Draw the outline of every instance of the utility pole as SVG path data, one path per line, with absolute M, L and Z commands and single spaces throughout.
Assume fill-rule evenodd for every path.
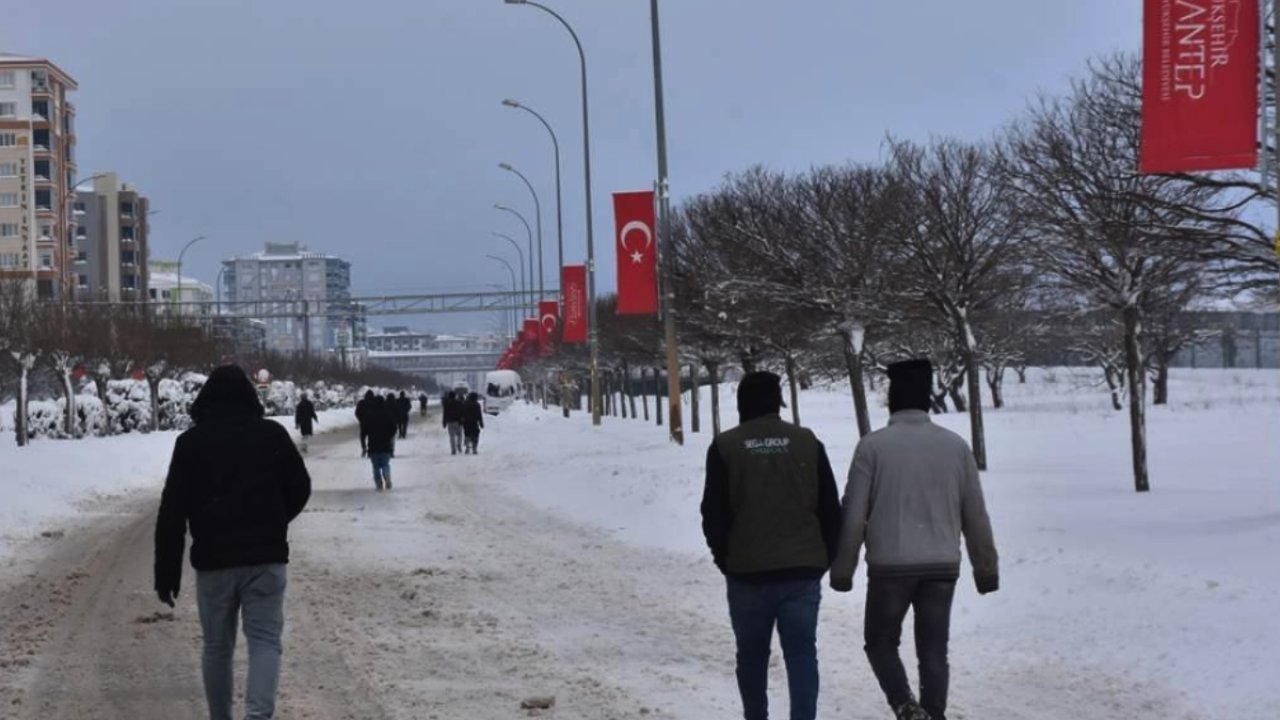
M 669 438 L 681 446 L 684 441 L 681 396 L 681 370 L 675 324 L 674 295 L 674 284 L 668 275 L 667 264 L 659 256 L 660 292 L 660 308 L 663 318 L 667 360 L 669 408 Z M 658 0 L 651 0 L 651 18 L 658 161 L 658 218 L 660 243 L 669 242 L 670 205 L 665 128 L 664 98 L 662 75 Z

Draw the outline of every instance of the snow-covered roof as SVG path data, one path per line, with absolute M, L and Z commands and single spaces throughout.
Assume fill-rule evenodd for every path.
M 149 285 L 153 288 L 176 288 L 179 281 L 178 275 L 174 273 L 156 272 L 149 272 Z M 197 288 L 206 290 L 212 293 L 214 288 L 210 285 L 202 282 L 197 279 L 186 276 L 182 276 L 181 283 L 184 289 L 189 287 L 194 289 Z

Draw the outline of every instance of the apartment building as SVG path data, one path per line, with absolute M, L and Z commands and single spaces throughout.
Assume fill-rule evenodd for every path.
M 75 223 L 68 198 L 75 181 L 75 110 L 67 95 L 78 87 L 74 79 L 47 59 L 0 53 L 0 276 L 32 280 L 39 298 L 68 297 L 73 283 L 70 271 L 76 253 L 71 236 Z
M 91 186 L 82 185 L 76 189 L 72 203 L 75 248 L 70 271 L 76 300 L 140 301 L 150 298 L 148 226 L 149 201 L 134 188 L 121 182 L 114 172 L 97 173 Z
M 310 251 L 298 244 L 267 243 L 263 252 L 224 261 L 222 275 L 223 296 L 227 301 L 227 312 L 258 318 L 266 324 L 266 348 L 279 352 L 320 354 L 334 350 L 347 341 L 346 333 L 354 334 L 348 347 L 363 347 L 364 310 L 350 301 L 350 263 L 336 256 Z
M 187 275 L 179 275 L 179 267 L 177 261 L 152 260 L 149 267 L 147 296 L 153 303 L 157 313 L 164 314 L 198 315 L 202 316 L 216 314 L 215 290 L 212 286 Z

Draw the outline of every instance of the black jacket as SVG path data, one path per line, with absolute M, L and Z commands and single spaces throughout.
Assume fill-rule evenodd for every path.
M 400 421 L 403 422 L 408 420 L 412 411 L 412 400 L 407 397 L 398 398 L 397 405 L 397 415 Z
M 469 399 L 461 406 L 461 421 L 463 424 L 464 434 L 470 436 L 478 436 L 482 428 L 484 427 L 483 410 L 479 401 Z
M 301 513 L 311 495 L 310 479 L 302 458 L 285 428 L 274 421 L 244 415 L 207 419 L 178 437 L 161 500 L 155 535 L 155 588 L 178 590 L 187 527 L 192 535 L 191 564 L 199 571 L 288 561 L 287 527 Z
M 364 427 L 368 436 L 367 445 L 369 454 L 378 453 L 394 453 L 394 440 L 398 430 L 397 423 L 398 409 L 391 407 L 384 401 L 372 405 L 367 412 Z
M 462 422 L 462 402 L 456 399 L 446 398 L 443 403 L 442 410 L 442 424 L 447 427 L 448 424 L 456 422 Z
M 837 486 L 824 445 L 816 441 L 816 458 L 813 466 L 817 473 L 817 501 L 814 510 L 820 531 L 822 544 L 826 550 L 826 561 L 821 568 L 805 563 L 760 572 L 732 573 L 725 567 L 730 554 L 730 539 L 738 519 L 734 504 L 743 505 L 750 499 L 731 497 L 731 470 L 718 442 L 713 442 L 707 453 L 705 486 L 701 507 L 704 536 L 718 568 L 727 575 L 747 581 L 767 582 L 776 580 L 821 578 L 837 552 L 842 515 Z M 760 536 L 765 537 L 771 534 L 790 538 L 797 528 L 780 528 L 770 525 L 759 527 Z M 755 535 L 754 530 L 737 528 Z M 765 453 L 762 457 L 767 462 L 770 455 Z M 729 434 L 724 433 L 717 439 L 722 439 Z M 743 454 L 745 462 L 751 455 Z
M 371 409 L 373 405 L 373 401 L 368 398 L 363 398 L 355 404 L 355 415 L 363 433 Z
M 303 400 L 298 403 L 295 412 L 295 423 L 304 436 L 313 434 L 313 422 L 318 421 L 318 417 L 313 403 L 309 400 Z

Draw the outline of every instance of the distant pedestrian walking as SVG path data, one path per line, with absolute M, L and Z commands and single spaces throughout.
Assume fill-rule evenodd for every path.
M 451 450 L 451 454 L 455 455 L 463 451 L 462 400 L 456 396 L 455 392 L 452 391 L 446 394 L 442 404 L 442 425 L 448 432 Z
M 407 438 L 407 430 L 412 410 L 412 402 L 407 396 L 405 392 L 401 391 L 396 405 L 397 413 L 397 421 L 398 435 L 401 440 Z
M 419 404 L 420 417 L 425 418 L 428 416 L 428 404 L 429 398 L 425 393 L 421 393 L 418 398 Z
M 308 450 L 308 442 L 313 433 L 313 423 L 318 423 L 318 417 L 314 405 L 304 392 L 295 410 L 295 427 L 300 431 L 301 439 L 301 449 L 305 454 Z
M 949 683 L 948 650 L 951 607 L 961 560 L 961 535 L 969 555 L 978 592 L 983 595 L 998 590 L 998 559 L 974 455 L 962 437 L 933 423 L 929 415 L 933 370 L 927 359 L 897 363 L 888 367 L 890 418 L 888 426 L 863 438 L 855 451 L 843 500 L 843 529 L 830 580 L 833 590 L 850 592 L 862 545 L 866 546 L 868 584 L 865 608 L 865 651 L 885 696 L 899 720 L 945 720 Z M 916 701 L 898 651 L 902 627 L 907 610 L 914 609 L 914 632 L 919 669 L 920 702 Z
M 310 479 L 302 458 L 287 431 L 279 423 L 266 419 L 252 382 L 238 366 L 225 366 L 214 370 L 190 408 L 195 426 L 178 436 L 162 495 L 155 533 L 155 589 L 161 602 L 173 607 L 180 590 L 182 557 L 188 529 L 192 537 L 190 560 L 196 571 L 196 597 L 203 637 L 202 674 L 210 719 L 229 720 L 233 717 L 233 660 L 238 622 L 242 622 L 248 645 L 248 676 L 245 685 L 245 715 L 249 718 L 273 718 L 281 665 L 289 523 L 301 513 L 310 496 Z
M 810 430 L 786 422 L 778 415 L 783 402 L 779 376 L 768 372 L 752 372 L 743 377 L 738 387 L 739 426 L 717 436 L 707 452 L 705 488 L 701 506 L 703 531 L 715 564 L 726 577 L 729 612 L 737 647 L 737 680 L 746 720 L 763 720 L 768 717 L 767 679 L 773 632 L 776 625 L 785 660 L 789 687 L 791 720 L 814 720 L 819 688 L 816 636 L 821 591 L 820 580 L 830 566 L 839 533 L 840 511 L 835 480 L 824 447 Z
M 385 397 L 374 397 L 370 414 L 368 432 L 368 454 L 372 466 L 374 483 L 376 490 L 391 489 L 392 485 L 390 463 L 394 453 L 395 434 L 397 430 L 394 411 Z
M 355 413 L 359 426 L 359 434 L 361 449 L 361 456 L 364 457 L 368 455 L 367 444 L 368 433 L 367 426 L 374 405 L 375 395 L 372 390 L 366 390 L 364 398 L 356 403 Z
M 477 454 L 480 434 L 484 426 L 484 412 L 480 402 L 480 396 L 476 393 L 471 393 L 462 407 L 462 423 L 464 438 L 464 452 L 471 454 Z

